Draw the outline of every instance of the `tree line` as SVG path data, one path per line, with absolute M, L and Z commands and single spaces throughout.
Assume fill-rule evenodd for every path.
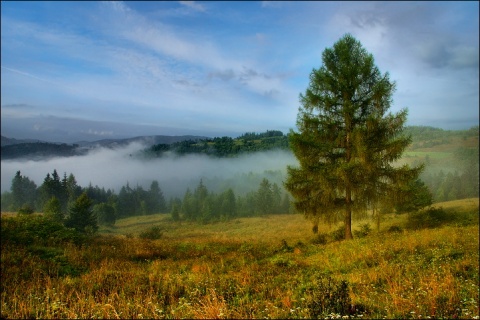
M 2 211 L 11 211 L 23 213 L 42 212 L 50 215 L 59 221 L 65 222 L 74 219 L 73 225 L 79 223 L 82 219 L 75 218 L 75 206 L 83 208 L 84 220 L 92 223 L 93 229 L 97 229 L 92 220 L 99 224 L 114 225 L 117 219 L 138 215 L 145 215 L 161 213 L 170 213 L 175 221 L 181 220 L 194 221 L 203 223 L 231 219 L 237 217 L 285 213 L 290 213 L 290 199 L 288 195 L 278 184 L 270 182 L 267 178 L 263 178 L 256 190 L 248 192 L 244 195 L 236 195 L 232 188 L 227 188 L 224 192 L 216 193 L 208 190 L 202 179 L 195 188 L 187 188 L 182 199 L 178 197 L 171 197 L 167 202 L 157 180 L 153 180 L 148 190 L 138 185 L 132 188 L 128 182 L 116 193 L 112 190 L 90 185 L 86 187 L 79 186 L 74 175 L 65 173 L 62 178 L 54 169 L 52 174 L 48 173 L 39 187 L 31 180 L 18 171 L 12 180 L 10 192 L 3 192 L 2 197 Z
M 148 157 L 159 157 L 168 152 L 171 152 L 179 155 L 192 154 L 203 154 L 216 157 L 232 157 L 238 154 L 276 149 L 289 150 L 288 137 L 278 130 L 268 130 L 263 133 L 248 132 L 235 139 L 227 136 L 221 137 L 216 137 L 212 139 L 194 140 L 188 140 L 177 142 L 170 144 L 157 144 L 150 147 L 144 151 L 144 155 Z

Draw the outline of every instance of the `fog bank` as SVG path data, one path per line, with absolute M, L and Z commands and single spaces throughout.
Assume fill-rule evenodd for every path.
M 262 173 L 267 170 L 286 172 L 286 165 L 298 163 L 296 159 L 292 153 L 280 150 L 263 152 L 241 155 L 235 158 L 214 158 L 204 155 L 187 155 L 183 156 L 167 155 L 161 158 L 151 159 L 142 159 L 135 154 L 146 147 L 138 143 L 132 143 L 126 147 L 115 149 L 100 148 L 90 151 L 87 155 L 64 158 L 56 158 L 40 161 L 25 160 L 1 161 L 1 192 L 10 191 L 12 179 L 18 170 L 39 186 L 42 184 L 46 175 L 55 169 L 62 178 L 65 171 L 68 174 L 73 173 L 79 186 L 86 187 L 90 184 L 108 189 L 113 189 L 118 193 L 119 189 L 128 182 L 132 188 L 138 184 L 147 190 L 153 180 L 157 180 L 165 196 L 177 196 L 185 191 L 187 187 L 195 187 L 200 178 L 209 179 L 230 179 L 241 173 Z

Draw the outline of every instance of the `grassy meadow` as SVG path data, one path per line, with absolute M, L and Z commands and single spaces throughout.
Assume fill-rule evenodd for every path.
M 203 225 L 185 222 L 175 222 L 166 214 L 134 217 L 118 220 L 114 227 L 102 227 L 94 238 L 73 242 L 57 242 L 47 237 L 24 244 L 10 240 L 21 235 L 10 233 L 13 228 L 8 221 L 16 218 L 14 214 L 2 214 L 1 287 L 1 318 L 292 318 L 479 318 L 479 251 L 478 198 L 435 204 L 440 210 L 411 215 L 385 215 L 378 231 L 372 219 L 354 222 L 354 240 L 340 242 L 337 230 L 340 225 L 319 227 L 319 235 L 312 234 L 311 225 L 302 215 L 280 215 L 246 218 Z

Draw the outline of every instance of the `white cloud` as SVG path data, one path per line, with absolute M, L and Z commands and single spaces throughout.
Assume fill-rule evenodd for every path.
M 204 12 L 206 11 L 205 7 L 201 4 L 200 4 L 195 1 L 179 1 L 179 3 L 192 9 L 199 12 Z

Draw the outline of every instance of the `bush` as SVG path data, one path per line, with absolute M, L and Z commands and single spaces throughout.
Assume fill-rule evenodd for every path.
M 345 227 L 346 226 L 342 225 L 340 227 L 331 233 L 331 236 L 334 241 L 340 241 L 345 239 Z
M 387 231 L 391 233 L 397 233 L 402 232 L 402 228 L 401 227 L 396 225 L 392 225 L 392 227 L 391 225 Z
M 324 233 L 321 233 L 319 234 L 311 240 L 312 245 L 313 244 L 320 245 L 324 245 L 328 243 L 328 235 Z
M 20 216 L 1 219 L 1 237 L 2 245 L 7 243 L 17 245 L 55 245 L 68 242 L 72 242 L 78 244 L 84 242 L 85 238 L 73 229 L 67 228 L 59 222 L 44 216 Z
M 158 226 L 154 226 L 145 231 L 140 233 L 139 236 L 139 238 L 145 239 L 149 239 L 154 240 L 159 239 L 162 237 L 163 233 L 161 232 L 161 228 Z
M 435 228 L 445 224 L 449 222 L 453 222 L 455 220 L 455 216 L 450 213 L 446 212 L 442 207 L 436 208 L 431 207 L 429 208 L 418 212 L 410 213 L 407 218 L 406 228 L 415 230 L 419 229 L 428 228 Z
M 370 226 L 370 224 L 366 223 L 361 225 L 360 226 L 360 230 L 358 230 L 354 231 L 354 235 L 359 238 L 361 238 L 365 237 L 369 234 L 370 234 L 372 230 Z
M 34 209 L 30 206 L 28 205 L 23 205 L 18 211 L 19 214 L 28 215 L 30 215 L 34 213 Z
M 328 276 L 319 275 L 315 280 L 314 287 L 307 290 L 307 304 L 311 318 L 324 318 L 331 314 L 349 315 L 352 308 L 350 295 L 349 294 L 348 282 L 344 280 L 336 281 L 332 278 Z

